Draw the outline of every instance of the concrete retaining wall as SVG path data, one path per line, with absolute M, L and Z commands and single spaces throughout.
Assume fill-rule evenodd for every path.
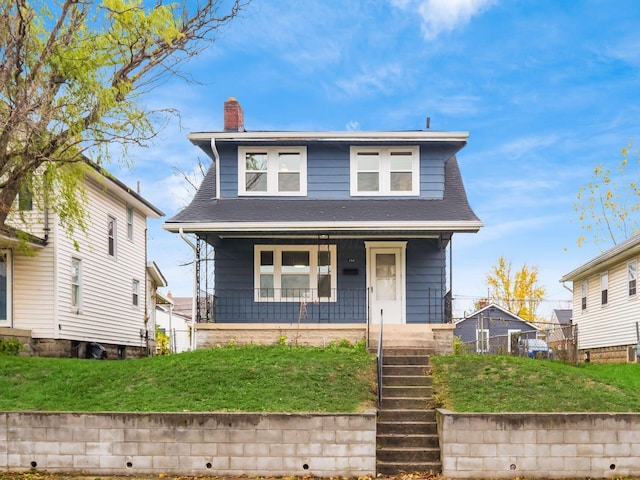
M 189 475 L 252 475 L 271 476 L 310 475 L 322 477 L 375 475 L 375 455 L 376 419 L 375 410 L 361 414 L 258 414 L 236 413 L 68 413 L 0 412 L 0 469 L 8 471 L 40 470 L 97 475 L 146 475 L 150 474 Z
M 601 478 L 640 475 L 640 413 L 557 413 L 461 414 L 439 409 L 437 419 L 440 438 L 443 477 L 452 478 L 563 478 L 586 477 Z
M 281 343 L 291 345 L 325 347 L 332 341 L 336 342 L 345 339 L 353 343 L 366 339 L 366 324 L 337 324 L 333 325 L 321 324 L 230 324 L 218 323 L 202 323 L 196 325 L 196 335 L 197 349 L 225 346 L 231 343 L 237 345 L 255 344 L 260 345 L 271 345 Z

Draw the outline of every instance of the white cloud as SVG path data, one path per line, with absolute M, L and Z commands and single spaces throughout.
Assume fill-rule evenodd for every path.
M 358 97 L 373 94 L 390 94 L 397 90 L 397 87 L 406 86 L 408 78 L 407 73 L 402 64 L 394 64 L 378 65 L 369 67 L 364 71 L 349 79 L 339 80 L 336 83 L 337 87 L 345 94 L 351 97 Z
M 414 10 L 422 17 L 422 29 L 425 39 L 432 40 L 439 36 L 442 33 L 446 33 L 454 31 L 455 29 L 468 23 L 472 17 L 482 13 L 496 3 L 496 0 L 392 0 L 391 4 L 395 7 L 405 10 Z

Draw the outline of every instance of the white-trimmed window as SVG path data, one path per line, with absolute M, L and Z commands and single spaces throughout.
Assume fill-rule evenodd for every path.
M 633 260 L 628 263 L 628 296 L 635 296 L 637 292 L 637 260 Z
M 133 241 L 134 237 L 134 210 L 132 206 L 127 205 L 126 213 L 127 223 L 127 236 L 128 240 Z
M 116 220 L 113 216 L 108 216 L 108 225 L 107 229 L 108 235 L 108 254 L 111 258 L 116 256 L 116 237 L 117 231 L 116 224 Z
M 588 285 L 588 283 L 586 280 L 582 282 L 581 291 L 581 309 L 586 311 L 587 307 Z
M 11 250 L 0 250 L 0 326 L 11 326 L 12 320 L 12 254 Z
M 350 188 L 352 196 L 419 196 L 419 147 L 351 147 L 350 154 Z
M 608 302 L 608 272 L 603 272 L 600 277 L 601 297 L 601 305 L 606 305 Z
M 307 192 L 307 160 L 305 147 L 238 147 L 238 194 L 249 196 L 253 195 L 282 196 L 304 196 Z
M 74 257 L 71 261 L 71 307 L 78 310 L 81 308 L 82 288 L 82 260 Z
M 139 296 L 140 282 L 137 280 L 133 280 L 132 283 L 132 306 L 137 307 L 139 307 Z
M 483 353 L 488 352 L 489 342 L 489 330 L 485 329 L 476 329 L 476 349 L 477 353 Z
M 335 301 L 337 281 L 336 276 L 336 245 L 285 245 L 256 245 L 254 249 L 254 269 L 255 301 L 298 301 L 302 300 L 315 301 Z

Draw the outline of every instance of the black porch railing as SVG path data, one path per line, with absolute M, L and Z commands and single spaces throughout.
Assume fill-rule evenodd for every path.
M 223 323 L 364 323 L 367 319 L 367 300 L 366 289 L 322 289 L 319 296 L 317 289 L 238 289 L 218 290 L 213 300 L 213 321 Z

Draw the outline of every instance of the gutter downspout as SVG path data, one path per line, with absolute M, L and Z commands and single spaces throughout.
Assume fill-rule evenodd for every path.
M 195 290 L 197 287 L 195 262 L 197 261 L 196 247 L 186 236 L 183 231 L 182 227 L 179 228 L 179 233 L 181 237 L 192 249 L 194 253 L 194 263 L 193 268 L 194 276 L 193 281 L 192 304 L 191 329 L 192 327 L 191 335 L 190 344 L 190 350 L 193 351 L 195 350 L 196 342 L 196 330 L 195 326 L 196 310 L 196 292 Z

